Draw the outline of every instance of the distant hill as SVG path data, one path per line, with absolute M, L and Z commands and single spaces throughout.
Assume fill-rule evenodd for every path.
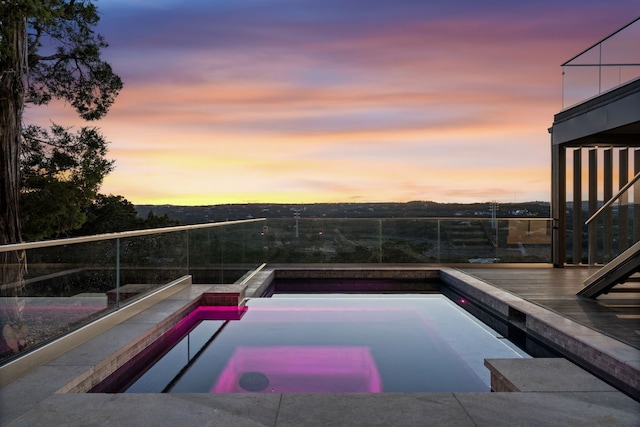
M 409 218 L 432 217 L 492 217 L 492 203 L 475 203 L 471 204 L 451 203 L 440 203 L 428 201 L 413 201 L 405 203 L 334 203 L 296 204 L 257 203 L 253 204 L 232 204 L 201 206 L 147 205 L 135 205 L 138 215 L 145 218 L 151 210 L 156 215 L 165 215 L 184 224 L 193 224 L 255 218 L 288 218 L 299 212 L 301 218 Z M 497 217 L 540 217 L 545 218 L 550 216 L 550 204 L 546 202 L 524 202 L 522 203 L 501 203 L 497 205 Z

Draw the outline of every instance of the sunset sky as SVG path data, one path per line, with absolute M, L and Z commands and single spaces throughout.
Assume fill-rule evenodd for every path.
M 28 108 L 24 115 L 27 123 L 98 126 L 110 142 L 108 158 L 116 160 L 115 169 L 106 179 L 100 192 L 123 196 L 135 204 L 197 205 L 264 202 L 302 203 L 323 202 L 370 202 L 428 200 L 443 202 L 529 201 L 550 199 L 550 138 L 547 130 L 563 105 L 561 64 L 640 15 L 640 0 L 540 0 L 525 2 L 509 0 L 199 0 L 105 0 L 97 2 L 102 18 L 97 30 L 111 45 L 103 54 L 126 84 L 106 119 L 86 125 L 61 103 L 44 108 Z

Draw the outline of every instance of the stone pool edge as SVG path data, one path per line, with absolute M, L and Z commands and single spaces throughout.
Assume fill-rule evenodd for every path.
M 630 346 L 571 320 L 466 273 L 451 267 L 407 268 L 386 267 L 361 269 L 332 267 L 300 268 L 275 267 L 267 268 L 263 265 L 234 284 L 208 285 L 209 289 L 179 308 L 157 325 L 146 331 L 126 346 L 114 352 L 102 361 L 60 388 L 56 393 L 85 393 L 124 364 L 139 351 L 176 324 L 197 305 L 216 305 L 243 304 L 244 299 L 262 296 L 277 277 L 293 278 L 396 279 L 438 279 L 446 286 L 479 303 L 487 310 L 524 331 L 560 353 L 569 360 L 640 401 L 640 352 Z
M 552 348 L 577 365 L 606 381 L 635 399 L 640 401 L 640 352 L 631 346 L 562 316 L 548 309 L 526 300 L 507 291 L 499 289 L 482 280 L 456 269 L 444 267 L 440 269 L 440 277 L 444 284 L 456 290 L 469 298 L 481 303 L 491 311 Z

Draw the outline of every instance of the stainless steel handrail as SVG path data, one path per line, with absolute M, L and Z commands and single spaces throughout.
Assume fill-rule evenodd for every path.
M 113 239 L 135 237 L 139 236 L 191 230 L 240 224 L 256 222 L 265 222 L 265 218 L 252 219 L 200 224 L 139 230 L 119 232 L 53 240 L 19 243 L 4 245 L 0 245 L 0 253 L 14 251 L 48 247 L 108 240 Z
M 562 106 L 563 110 L 571 108 L 605 92 L 610 91 L 634 80 L 640 76 L 635 70 L 640 64 L 637 57 L 637 50 L 629 47 L 624 48 L 625 40 L 617 37 L 620 33 L 627 31 L 630 27 L 640 24 L 640 17 L 636 17 L 629 23 L 585 49 L 568 60 L 561 64 L 562 72 Z M 577 94 L 573 91 L 581 86 L 571 88 L 568 81 L 565 81 L 565 72 L 574 67 L 581 68 L 597 68 L 597 93 L 591 93 L 592 97 L 583 98 L 586 94 L 581 91 Z M 613 62 L 603 58 L 603 51 L 608 58 L 607 53 L 616 50 L 615 44 L 622 40 L 622 48 L 618 47 L 624 54 L 624 58 L 618 58 Z M 611 72 L 603 76 L 604 69 L 618 68 L 618 81 L 613 80 Z M 630 70 L 630 74 L 622 78 L 622 69 Z M 565 99 L 565 91 L 572 94 L 569 99 Z M 578 84 L 582 86 L 585 82 L 580 79 Z M 565 101 L 569 104 L 574 104 L 570 107 L 566 106 Z
M 610 34 L 574 56 L 570 59 L 564 62 L 561 66 L 579 66 L 582 64 L 569 64 L 573 61 L 584 54 L 588 52 L 592 49 L 600 45 L 617 34 L 621 32 L 632 25 L 636 22 L 640 20 L 640 17 L 637 17 L 627 24 Z M 632 65 L 639 65 L 637 64 L 629 64 Z
M 607 208 L 612 204 L 637 181 L 640 179 L 640 171 L 633 178 L 633 179 L 626 184 L 610 199 L 588 219 L 585 221 L 585 225 L 587 225 L 596 218 Z

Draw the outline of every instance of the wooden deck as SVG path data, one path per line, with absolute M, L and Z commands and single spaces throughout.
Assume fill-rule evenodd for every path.
M 577 292 L 582 289 L 584 280 L 598 269 L 582 267 L 567 267 L 563 268 L 520 266 L 501 266 L 466 267 L 458 269 L 464 272 L 514 294 L 522 298 L 551 310 L 565 317 L 640 349 L 640 284 L 632 282 L 616 288 L 610 293 L 599 297 L 595 300 L 577 296 Z

